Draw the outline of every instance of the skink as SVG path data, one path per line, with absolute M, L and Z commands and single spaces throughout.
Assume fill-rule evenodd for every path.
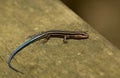
M 50 37 L 58 37 L 63 38 L 63 42 L 66 43 L 67 43 L 67 39 L 87 39 L 89 37 L 87 33 L 82 31 L 69 31 L 55 30 L 49 30 L 51 31 L 42 32 L 36 35 L 21 45 L 14 51 L 13 52 L 10 56 L 8 60 L 8 66 L 12 69 L 17 72 L 21 72 L 12 66 L 11 62 L 15 55 L 19 52 L 24 48 L 30 44 L 40 39 L 46 38 L 45 39 L 45 41 L 49 40 Z

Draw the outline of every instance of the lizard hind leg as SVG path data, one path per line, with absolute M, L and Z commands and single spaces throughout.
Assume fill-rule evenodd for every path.
M 50 39 L 50 35 L 47 35 L 44 39 L 43 44 L 44 44 Z

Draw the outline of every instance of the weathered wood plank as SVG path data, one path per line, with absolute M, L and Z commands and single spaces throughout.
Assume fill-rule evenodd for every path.
M 35 78 L 119 78 L 120 76 L 120 50 L 115 47 L 107 40 L 103 37 L 73 12 L 64 5 L 61 1 L 57 0 L 0 0 L 0 77 L 3 78 Z M 42 44 L 42 40 L 32 44 L 31 45 L 27 47 L 18 54 L 12 62 L 15 67 L 20 70 L 24 72 L 24 75 L 15 72 L 8 67 L 6 62 L 7 62 L 9 56 L 12 51 L 25 41 L 26 41 L 28 36 L 35 34 L 36 34 L 42 31 L 51 30 L 51 29 L 62 30 L 79 30 L 88 31 L 90 38 L 86 40 L 70 40 L 69 39 L 68 44 L 63 44 L 62 39 L 57 38 L 51 38 L 46 44 Z

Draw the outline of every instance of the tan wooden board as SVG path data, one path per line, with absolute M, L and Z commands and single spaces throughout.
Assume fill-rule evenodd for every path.
M 102 36 L 88 24 L 77 15 L 73 12 L 60 1 L 58 0 L 0 0 L 0 78 L 119 78 L 120 76 L 120 50 L 118 49 Z M 75 39 L 68 40 L 68 43 L 66 44 L 63 43 L 63 39 L 59 38 L 52 38 L 45 44 L 43 44 L 43 40 L 38 41 L 32 44 L 21 51 L 15 57 L 12 62 L 13 66 L 23 72 L 25 74 L 21 74 L 14 71 L 9 68 L 7 64 L 8 59 L 10 55 L 17 47 L 29 39 L 27 38 L 32 35 L 37 34 L 43 31 L 47 31 L 48 30 L 57 30 L 84 31 L 89 31 L 87 32 L 89 35 L 89 39 L 83 40 L 73 40 Z

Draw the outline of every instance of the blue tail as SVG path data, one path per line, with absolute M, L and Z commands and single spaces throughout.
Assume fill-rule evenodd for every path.
M 8 60 L 8 66 L 12 69 L 17 72 L 19 72 L 23 74 L 23 73 L 18 70 L 11 65 L 11 62 L 15 55 L 19 52 L 24 48 L 37 40 L 44 36 L 46 34 L 40 34 L 27 41 L 18 47 L 10 56 Z

